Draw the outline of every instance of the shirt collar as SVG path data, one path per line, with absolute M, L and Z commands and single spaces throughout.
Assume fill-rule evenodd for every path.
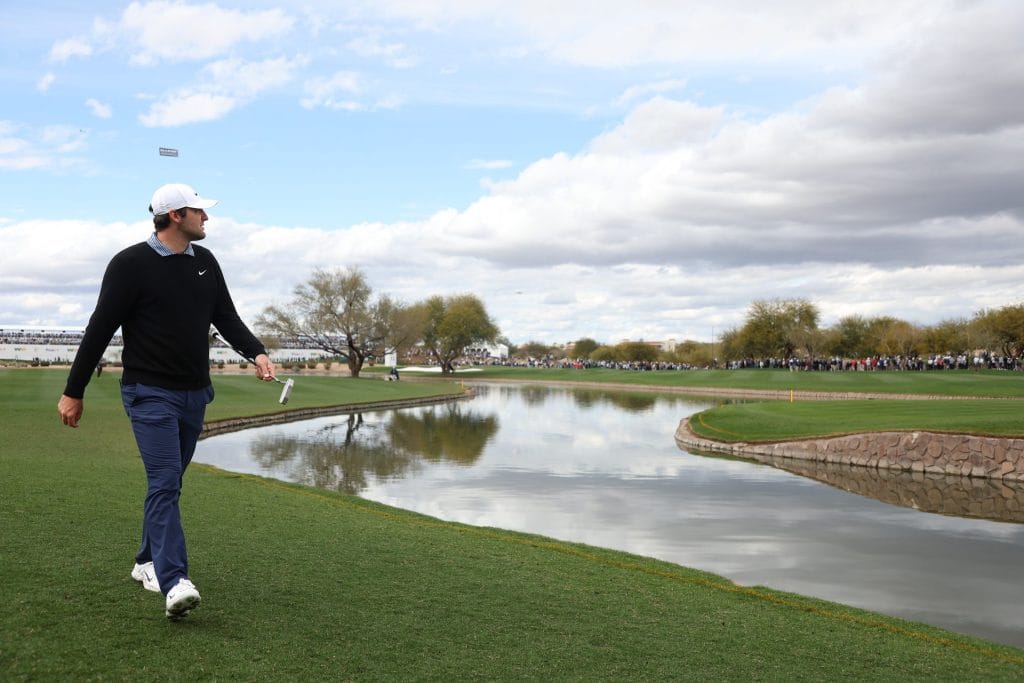
M 176 254 L 159 240 L 156 232 L 153 232 L 147 241 L 147 244 L 157 252 L 161 256 L 171 256 Z M 191 243 L 190 242 L 182 254 L 195 257 L 195 254 Z

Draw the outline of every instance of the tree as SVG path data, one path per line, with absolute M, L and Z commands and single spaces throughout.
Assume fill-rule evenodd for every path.
M 718 338 L 718 342 L 713 354 L 715 363 L 720 357 L 728 367 L 729 361 L 749 357 L 745 354 L 745 350 L 743 342 L 741 338 L 740 330 L 734 328 L 730 328 L 721 333 Z
M 1015 359 L 1019 357 L 1024 349 L 1024 305 L 1013 305 L 989 311 L 982 311 L 975 317 L 979 329 L 997 344 L 1002 355 Z
M 804 299 L 758 301 L 753 302 L 748 312 L 746 322 L 739 332 L 740 342 L 744 355 L 757 358 L 777 357 L 790 359 L 798 348 L 803 348 L 811 344 L 810 333 L 816 330 L 819 314 L 816 306 Z
M 547 356 L 556 354 L 556 350 L 553 346 L 537 341 L 531 340 L 520 346 L 518 350 L 520 354 L 530 359 L 545 359 Z
M 947 352 L 956 355 L 965 354 L 971 351 L 971 332 L 972 324 L 964 319 L 946 319 L 928 328 L 924 333 L 930 349 L 936 352 Z
M 447 297 L 433 296 L 423 303 L 426 313 L 426 322 L 422 338 L 425 348 L 440 366 L 443 374 L 450 374 L 454 372 L 454 360 L 463 354 L 464 349 L 472 344 L 482 342 L 493 342 L 497 337 L 499 332 L 497 327 L 490 318 L 481 300 L 472 293 Z
M 656 361 L 660 350 L 649 344 L 639 341 L 632 342 L 623 342 L 615 346 L 616 359 L 628 362 L 651 362 Z
M 834 328 L 833 344 L 830 350 L 835 355 L 851 358 L 869 356 L 874 352 L 868 339 L 870 323 L 861 315 L 852 315 L 840 319 Z
M 685 340 L 681 343 L 672 351 L 664 355 L 671 361 L 685 364 L 695 367 L 710 367 L 712 364 L 712 346 L 710 343 L 691 340 Z
M 377 316 L 382 324 L 383 334 L 382 355 L 393 353 L 400 357 L 409 351 L 415 344 L 419 342 L 426 324 L 428 311 L 424 305 L 404 305 L 394 301 L 389 297 L 383 294 L 377 304 Z
M 372 290 L 360 268 L 350 268 L 331 271 L 316 269 L 306 283 L 296 286 L 292 301 L 283 306 L 273 305 L 266 307 L 257 320 L 257 327 L 262 331 L 284 337 L 291 337 L 312 348 L 320 349 L 341 357 L 346 361 L 352 376 L 357 378 L 367 358 L 381 357 L 389 350 L 418 336 L 413 312 L 385 297 L 372 301 Z
M 816 327 L 810 328 L 801 327 L 794 330 L 791 339 L 794 345 L 794 352 L 802 351 L 804 356 L 809 359 L 817 359 L 827 352 L 829 336 L 825 331 Z
M 614 346 L 602 345 L 590 353 L 591 360 L 598 362 L 609 362 L 617 360 Z
M 921 329 L 908 322 L 900 320 L 894 320 L 882 335 L 879 345 L 879 352 L 889 356 L 900 356 L 900 369 L 906 369 L 908 359 L 917 355 L 917 350 L 922 338 Z
M 585 359 L 590 358 L 591 355 L 600 345 L 594 340 L 590 338 L 582 338 L 574 342 L 572 353 L 575 358 L 580 359 Z

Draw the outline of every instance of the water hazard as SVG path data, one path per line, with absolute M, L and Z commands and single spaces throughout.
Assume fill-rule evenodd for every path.
M 220 467 L 356 494 L 369 499 L 453 521 L 523 531 L 632 552 L 718 573 L 744 585 L 761 585 L 832 600 L 1024 647 L 1024 584 L 1019 578 L 1024 561 L 1024 524 L 976 517 L 999 515 L 995 510 L 1020 510 L 1024 495 L 1019 487 L 983 485 L 960 478 L 918 478 L 850 467 L 758 462 L 707 456 L 678 449 L 672 436 L 681 418 L 713 405 L 712 398 L 485 384 L 471 400 L 425 407 L 334 416 L 214 436 L 200 444 L 195 460 Z

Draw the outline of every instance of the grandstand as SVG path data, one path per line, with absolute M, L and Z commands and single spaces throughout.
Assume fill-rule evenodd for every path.
M 0 361 L 31 362 L 43 362 L 53 364 L 68 364 L 73 361 L 84 334 L 84 329 L 31 326 L 0 326 Z M 271 352 L 275 362 L 300 361 L 329 357 L 328 353 L 318 349 L 305 348 L 298 339 L 276 339 Z M 243 360 L 229 347 L 214 339 L 210 349 L 210 362 L 215 363 L 229 363 Z M 123 340 L 118 329 L 101 358 L 103 363 L 115 364 L 120 362 L 123 349 Z

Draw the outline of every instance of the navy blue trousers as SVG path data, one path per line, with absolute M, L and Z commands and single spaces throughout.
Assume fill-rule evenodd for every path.
M 179 503 L 183 475 L 192 458 L 203 424 L 206 406 L 213 398 L 212 386 L 197 390 L 170 390 L 142 384 L 128 384 L 121 387 L 123 405 L 130 420 L 147 476 L 147 489 L 143 511 L 142 543 L 136 557 L 138 564 L 152 561 L 162 591 L 165 595 L 182 578 L 188 578 L 188 564 L 185 539 L 180 516 Z

